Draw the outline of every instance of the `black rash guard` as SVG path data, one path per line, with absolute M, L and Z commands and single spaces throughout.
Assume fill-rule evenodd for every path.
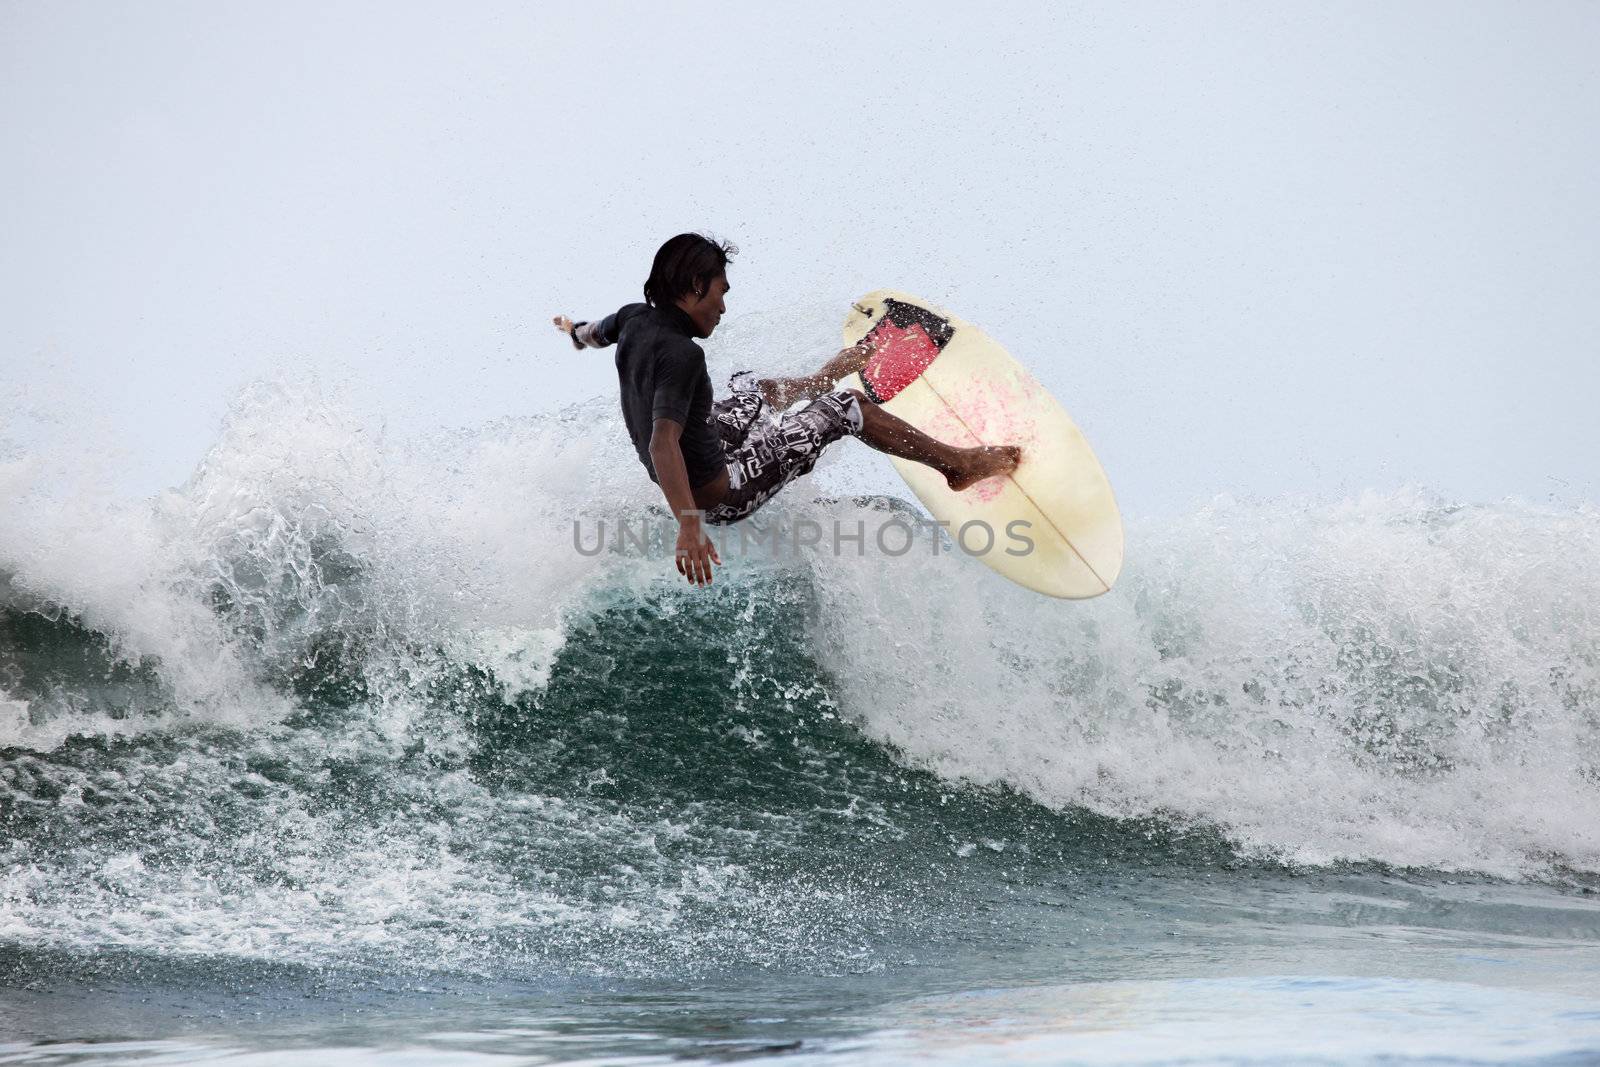
M 691 488 L 708 484 L 727 468 L 719 436 L 711 423 L 712 388 L 702 348 L 693 340 L 693 324 L 688 315 L 676 306 L 662 308 L 638 303 L 630 304 L 583 331 L 583 340 L 600 347 L 615 344 L 623 417 L 639 457 L 652 480 L 660 483 L 649 454 L 654 419 L 667 418 L 683 426 L 680 445 Z

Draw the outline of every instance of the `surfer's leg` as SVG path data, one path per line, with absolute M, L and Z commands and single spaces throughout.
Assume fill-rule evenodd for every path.
M 783 414 L 774 422 L 764 422 L 757 426 L 738 447 L 728 451 L 729 487 L 722 502 L 706 512 L 706 522 L 722 526 L 746 518 L 791 481 L 811 471 L 824 449 L 835 440 L 861 432 L 862 418 L 856 394 L 846 391 L 832 391 L 821 395 L 801 409 Z
M 1020 462 L 1021 450 L 1014 446 L 980 446 L 965 448 L 941 442 L 887 411 L 857 391 L 850 390 L 856 396 L 862 415 L 862 426 L 857 436 L 865 443 L 877 450 L 932 467 L 944 476 L 952 490 L 959 491 L 985 478 L 1010 473 Z
M 957 447 L 940 442 L 871 402 L 858 390 L 834 390 L 823 393 L 802 409 L 782 415 L 776 422 L 759 425 L 729 456 L 729 488 L 723 502 L 706 513 L 707 522 L 720 526 L 747 517 L 790 482 L 813 468 L 825 447 L 844 436 L 853 435 L 877 450 L 931 466 L 945 476 L 952 489 L 959 491 L 982 479 L 1014 470 L 1022 454 L 1015 446 Z
M 834 389 L 840 380 L 859 371 L 873 351 L 873 346 L 865 341 L 840 351 L 812 375 L 799 377 L 763 379 L 756 384 L 774 410 L 782 411 L 800 399 L 813 400 Z
M 767 409 L 766 403 L 760 393 L 753 390 L 741 388 L 740 376 L 749 372 L 739 372 L 730 383 L 734 389 L 733 393 L 725 399 L 714 402 L 708 419 L 717 432 L 726 452 L 741 445 L 758 419 Z

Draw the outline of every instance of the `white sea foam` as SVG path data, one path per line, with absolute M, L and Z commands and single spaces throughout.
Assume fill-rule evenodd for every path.
M 817 558 L 818 585 L 826 608 L 813 636 L 839 678 L 844 705 L 869 733 L 944 776 L 1016 788 L 1051 806 L 1082 805 L 1117 817 L 1161 814 L 1221 827 L 1240 845 L 1302 863 L 1363 861 L 1519 875 L 1562 865 L 1600 871 L 1600 663 L 1593 651 L 1600 628 L 1600 512 L 1558 511 L 1511 502 L 1458 509 L 1414 491 L 1327 504 L 1220 500 L 1179 521 L 1130 524 L 1127 569 L 1115 592 L 1094 602 L 1059 602 L 1033 596 L 960 557 Z
M 218 440 L 184 484 L 147 500 L 127 500 L 110 491 L 96 455 L 31 455 L 0 467 L 0 489 L 14 505 L 0 510 L 0 592 L 8 603 L 55 617 L 66 614 L 109 639 L 111 653 L 130 664 L 155 663 L 172 707 L 187 719 L 236 725 L 277 721 L 293 704 L 260 680 L 262 662 L 297 654 L 308 637 L 344 630 L 377 645 L 404 638 L 462 645 L 508 671 L 520 656 L 521 685 L 535 685 L 558 645 L 561 612 L 612 559 L 585 557 L 571 550 L 571 522 L 587 505 L 598 514 L 643 507 L 639 489 L 620 485 L 616 436 L 565 415 L 429 440 L 392 442 L 353 406 L 310 381 L 257 383 L 235 399 Z M 82 702 L 54 703 L 54 716 L 41 704 L 21 732 L 6 731 L 0 743 L 50 748 L 72 733 L 129 732 L 142 724 L 128 719 L 107 720 Z M 506 644 L 513 632 L 532 635 L 518 652 Z

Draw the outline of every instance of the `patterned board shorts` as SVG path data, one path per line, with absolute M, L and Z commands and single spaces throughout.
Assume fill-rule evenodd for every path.
M 863 417 L 857 394 L 843 389 L 823 394 L 802 408 L 773 416 L 762 395 L 754 389 L 746 372 L 732 377 L 733 395 L 713 404 L 711 419 L 721 438 L 728 465 L 729 487 L 725 500 L 705 513 L 705 522 L 722 526 L 746 518 L 789 483 L 812 470 L 825 447 L 846 435 L 855 435 L 861 430 Z

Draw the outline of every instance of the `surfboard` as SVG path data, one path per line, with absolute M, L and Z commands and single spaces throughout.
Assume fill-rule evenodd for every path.
M 891 457 L 898 472 L 935 519 L 945 522 L 960 548 L 1019 585 L 1053 597 L 1083 599 L 1107 593 L 1122 570 L 1124 546 L 1122 522 L 1108 478 L 1080 430 L 1062 407 L 1025 367 L 983 331 L 919 298 L 891 290 L 878 290 L 855 301 L 842 329 L 846 347 L 870 339 L 875 352 L 844 384 L 856 388 L 894 414 L 941 441 L 962 446 L 1016 444 L 1024 450 L 1018 469 L 954 493 L 939 473 L 917 462 Z

